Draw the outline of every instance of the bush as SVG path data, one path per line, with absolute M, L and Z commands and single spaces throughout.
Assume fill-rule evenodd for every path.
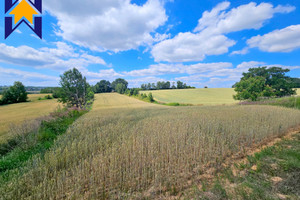
M 141 99 L 146 99 L 147 98 L 147 94 L 143 94 L 143 92 L 140 96 Z
M 149 93 L 148 98 L 148 99 L 150 102 L 154 102 L 154 99 L 152 93 Z
M 61 96 L 62 92 L 62 88 L 55 88 L 52 95 L 54 99 L 55 98 L 56 99 L 61 98 L 62 94 Z
M 52 99 L 54 98 L 50 95 L 47 95 L 46 94 L 45 99 Z

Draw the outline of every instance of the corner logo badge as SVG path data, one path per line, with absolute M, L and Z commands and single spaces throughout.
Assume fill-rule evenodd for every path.
M 38 37 L 42 39 L 42 16 L 41 18 L 42 12 L 42 0 L 35 0 L 34 3 L 30 0 L 5 0 L 5 38 L 6 39 L 23 23 L 25 23 Z

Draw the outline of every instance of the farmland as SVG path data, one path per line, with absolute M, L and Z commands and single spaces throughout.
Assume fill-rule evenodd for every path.
M 12 136 L 7 133 L 10 127 L 10 126 L 15 125 L 21 124 L 25 121 L 35 119 L 39 117 L 47 115 L 55 109 L 59 104 L 56 100 L 46 100 L 38 101 L 38 98 L 43 97 L 47 94 L 30 94 L 29 96 L 28 94 L 29 100 L 30 102 L 15 104 L 10 105 L 0 106 L 0 143 L 10 137 Z
M 65 135 L 60 136 L 50 150 L 34 157 L 23 168 L 8 175 L 9 181 L 0 180 L 0 191 L 4 199 L 116 199 L 166 198 L 172 195 L 183 195 L 180 191 L 192 187 L 197 187 L 202 184 L 203 177 L 208 168 L 216 170 L 220 169 L 224 160 L 229 156 L 236 155 L 243 156 L 248 149 L 282 135 L 291 128 L 300 125 L 300 110 L 268 106 L 240 106 L 236 105 L 220 106 L 169 107 L 147 103 L 120 94 L 101 94 L 96 96 L 92 111 L 83 116 L 72 125 Z
M 233 95 L 235 94 L 234 89 L 230 88 L 214 88 L 210 89 L 197 89 L 175 90 L 161 90 L 147 91 L 143 92 L 148 94 L 148 93 L 152 92 L 154 99 L 160 102 L 169 103 L 181 103 L 199 105 L 216 105 L 229 104 L 233 104 L 238 102 L 233 99 Z

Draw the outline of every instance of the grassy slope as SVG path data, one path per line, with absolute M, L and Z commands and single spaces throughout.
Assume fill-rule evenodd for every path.
M 249 156 L 246 164 L 239 164 L 223 171 L 210 185 L 197 187 L 186 193 L 189 193 L 187 199 L 220 199 L 255 200 L 259 199 L 263 200 L 268 199 L 273 200 L 285 199 L 298 200 L 300 196 L 300 132 L 291 138 L 280 141 L 273 146 L 268 147 L 257 153 L 253 156 Z
M 151 104 L 141 101 L 137 99 L 115 93 L 106 93 L 102 94 L 97 94 L 95 95 L 95 99 L 96 99 L 93 105 L 93 109 L 92 112 L 97 112 L 100 110 L 115 109 L 134 108 L 139 108 L 154 107 L 158 107 L 158 105 Z
M 152 92 L 153 96 L 154 96 L 155 100 L 167 103 L 171 103 L 173 102 L 190 104 L 201 105 L 213 105 L 228 104 L 232 104 L 238 102 L 233 99 L 233 95 L 235 94 L 234 90 L 231 88 L 214 88 L 210 89 L 196 89 L 174 90 L 168 90 L 150 91 L 143 92 L 146 93 Z
M 10 136 L 7 136 L 7 132 L 12 124 L 20 124 L 27 120 L 31 120 L 48 114 L 54 110 L 59 104 L 56 99 L 50 100 L 46 100 L 40 101 L 36 100 L 40 97 L 44 97 L 46 95 L 44 94 L 32 94 L 34 95 L 29 95 L 29 99 L 31 102 L 15 104 L 0 106 L 0 143 L 8 138 Z
M 196 183 L 208 164 L 217 168 L 227 154 L 242 152 L 245 148 L 262 141 L 266 138 L 277 136 L 281 134 L 290 127 L 299 124 L 300 114 L 298 110 L 266 106 L 228 106 L 206 107 L 168 107 L 150 104 L 129 97 L 116 94 L 102 94 L 96 96 L 96 101 L 93 106 L 93 110 L 81 118 L 68 130 L 66 134 L 58 138 L 52 149 L 45 153 L 44 160 L 38 156 L 31 161 L 24 169 L 25 174 L 15 178 L 11 183 L 0 186 L 0 193 L 5 194 L 4 198 L 9 199 L 39 198 L 44 199 L 103 199 L 112 198 L 127 199 L 128 195 L 133 198 L 140 199 L 147 196 L 149 200 L 161 195 L 177 195 L 184 187 L 191 187 Z

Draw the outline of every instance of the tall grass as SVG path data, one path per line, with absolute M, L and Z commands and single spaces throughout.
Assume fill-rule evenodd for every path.
M 42 156 L 36 155 L 24 168 L 15 171 L 15 175 L 10 182 L 0 182 L 0 199 L 139 199 L 147 197 L 153 198 L 157 195 L 169 193 L 175 195 L 181 190 L 194 184 L 199 184 L 200 176 L 210 167 L 219 168 L 226 157 L 236 153 L 242 154 L 247 149 L 268 139 L 279 136 L 292 127 L 300 125 L 300 111 L 286 108 L 263 106 L 185 107 L 171 107 L 155 106 L 143 108 L 125 107 L 101 109 L 102 103 L 95 102 L 94 110 L 82 117 L 71 126 L 65 135 L 60 136 L 52 148 Z M 115 102 L 130 101 L 128 97 L 111 94 Z
M 5 143 L 0 144 L 0 180 L 4 182 L 9 181 L 13 176 L 15 171 L 23 166 L 29 160 L 35 155 L 43 156 L 43 155 L 54 143 L 57 137 L 65 133 L 70 125 L 78 118 L 88 111 L 83 110 L 71 109 L 60 109 L 50 114 L 50 116 L 41 118 L 34 121 L 23 124 L 12 130 L 10 130 L 14 132 L 15 137 L 9 140 Z
M 259 101 L 251 102 L 243 102 L 239 104 L 243 105 L 269 105 L 280 106 L 284 107 L 300 109 L 300 97 L 298 96 L 294 96 L 292 97 L 286 97 L 280 98 L 268 99 Z

